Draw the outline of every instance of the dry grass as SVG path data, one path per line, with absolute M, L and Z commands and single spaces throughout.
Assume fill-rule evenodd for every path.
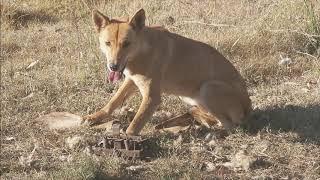
M 217 178 L 236 179 L 262 178 L 315 179 L 320 178 L 320 44 L 320 6 L 318 1 L 300 0 L 236 1 L 207 0 L 201 1 L 183 0 L 150 1 L 140 0 L 136 1 L 124 0 L 119 1 L 107 0 L 103 1 L 85 0 L 80 1 L 62 0 L 30 0 L 3 0 L 1 6 L 1 156 L 0 174 L 2 179 L 124 179 L 128 178 L 143 179 L 213 179 Z M 167 135 L 157 136 L 149 129 L 160 118 L 155 116 L 145 129 L 148 134 L 156 137 L 160 150 L 158 157 L 150 162 L 138 161 L 134 162 L 112 157 L 97 157 L 85 155 L 82 147 L 68 149 L 64 142 L 65 137 L 76 135 L 88 137 L 99 132 L 84 129 L 67 132 L 52 132 L 44 130 L 33 121 L 40 115 L 55 111 L 67 111 L 83 115 L 94 111 L 102 107 L 118 86 L 105 83 L 105 61 L 98 49 L 97 42 L 92 26 L 90 16 L 91 9 L 96 8 L 113 17 L 128 16 L 141 7 L 146 9 L 148 23 L 162 25 L 172 31 L 210 44 L 218 49 L 234 63 L 247 80 L 255 109 L 247 125 L 238 128 L 227 137 L 216 139 L 216 145 L 200 152 L 190 151 L 198 143 L 207 146 L 203 139 L 206 132 L 183 134 L 184 142 L 179 146 L 175 145 L 177 137 Z M 231 161 L 239 150 L 245 150 L 248 156 L 257 159 L 247 171 L 241 170 L 224 169 L 220 164 Z M 159 110 L 176 114 L 183 112 L 186 107 L 176 97 L 164 96 L 162 105 Z M 21 157 L 28 157 L 36 146 L 31 164 L 22 164 Z M 125 170 L 130 165 L 143 165 L 145 169 L 135 172 Z M 293 62 L 288 65 L 279 65 L 280 56 L 290 58 Z M 127 105 L 136 109 L 139 104 L 139 97 L 134 97 Z M 216 166 L 212 171 L 204 170 L 203 161 L 212 163 Z M 31 62 L 39 61 L 33 68 L 26 68 Z

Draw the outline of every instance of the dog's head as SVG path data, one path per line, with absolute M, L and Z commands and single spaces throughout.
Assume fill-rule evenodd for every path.
M 120 79 L 128 61 L 130 61 L 130 57 L 136 52 L 137 48 L 137 35 L 140 31 L 145 25 L 145 10 L 141 9 L 135 13 L 135 15 L 129 20 L 123 21 L 114 19 L 110 19 L 99 11 L 94 10 L 92 15 L 95 26 L 97 31 L 99 35 L 100 47 L 102 51 L 105 55 L 107 59 L 107 67 L 110 71 L 109 76 L 109 81 L 113 82 Z

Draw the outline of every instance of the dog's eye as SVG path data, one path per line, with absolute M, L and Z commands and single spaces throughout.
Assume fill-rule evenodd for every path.
M 104 43 L 108 46 L 112 45 L 111 44 L 111 43 L 107 41 L 107 42 Z
M 130 44 L 130 42 L 128 41 L 124 41 L 122 44 L 123 48 L 125 48 L 129 46 Z

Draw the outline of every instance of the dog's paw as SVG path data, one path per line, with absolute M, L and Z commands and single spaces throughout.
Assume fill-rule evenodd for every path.
M 139 135 L 139 133 L 134 131 L 134 130 L 128 127 L 125 132 L 126 136 L 135 136 Z
M 82 118 L 81 124 L 83 125 L 92 126 L 98 124 L 106 117 L 106 113 L 103 111 L 100 111 L 96 112 L 96 113 L 84 116 Z
M 92 115 L 87 115 L 82 117 L 81 125 L 87 126 L 91 126 L 94 125 L 96 120 L 95 121 Z

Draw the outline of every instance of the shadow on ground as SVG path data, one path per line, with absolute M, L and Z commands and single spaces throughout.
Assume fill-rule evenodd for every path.
M 50 15 L 45 12 L 41 11 L 31 11 L 15 9 L 16 10 L 12 10 L 4 11 L 3 15 L 5 19 L 6 19 L 10 22 L 10 26 L 14 29 L 19 29 L 23 28 L 28 27 L 29 24 L 36 22 L 43 24 L 44 23 L 54 23 L 58 22 L 58 19 L 55 17 Z
M 248 123 L 243 127 L 251 133 L 256 133 L 261 130 L 267 129 L 274 133 L 279 132 L 292 132 L 296 133 L 300 136 L 301 140 L 311 140 L 320 145 L 320 105 L 313 105 L 305 107 L 289 105 L 284 107 L 273 107 L 268 109 L 262 110 L 254 110 L 251 117 L 250 116 Z

